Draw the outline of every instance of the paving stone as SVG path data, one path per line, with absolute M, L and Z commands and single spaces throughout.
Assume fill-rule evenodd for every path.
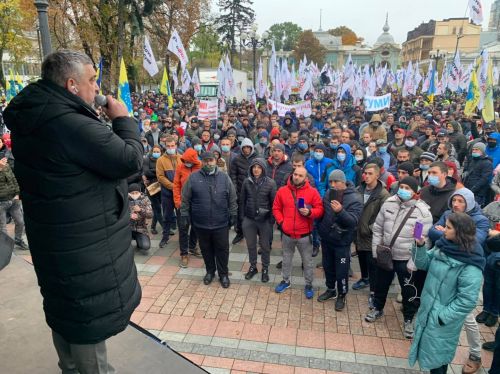
M 414 370 L 419 371 L 419 367 L 417 362 L 414 367 L 409 367 L 408 359 L 405 358 L 387 357 L 386 356 L 387 366 L 396 368 L 400 368 Z
M 250 355 L 250 351 L 246 350 L 238 349 L 234 348 L 222 347 L 221 354 L 220 352 L 220 357 L 232 358 L 240 360 L 248 360 Z
M 268 343 L 267 346 L 267 351 L 271 353 L 286 354 L 291 355 L 295 355 L 296 351 L 296 347 L 295 346 L 280 344 Z
M 332 350 L 326 350 L 325 353 L 325 358 L 329 360 L 333 360 L 345 362 L 350 362 L 355 363 L 355 354 L 351 352 L 340 351 Z
M 272 353 L 256 351 L 250 351 L 249 361 L 254 361 L 270 363 L 276 364 L 280 362 L 280 356 L 281 355 Z
M 314 358 L 310 358 L 309 361 L 309 367 L 312 368 L 326 370 L 335 370 L 330 368 L 330 361 L 325 359 Z M 339 364 L 339 369 L 340 367 L 340 362 Z
M 265 352 L 267 348 L 267 343 L 245 340 L 240 340 L 238 347 L 240 349 L 244 349 L 254 351 L 261 351 Z
M 210 367 L 202 366 L 202 368 L 209 372 L 211 374 L 230 374 L 231 372 L 231 370 L 229 369 L 218 368 L 214 368 Z
M 210 336 L 198 335 L 190 334 L 186 334 L 185 339 L 184 337 L 184 342 L 200 344 L 206 345 L 210 345 L 212 340 L 212 337 Z
M 238 348 L 239 340 L 237 339 L 225 338 L 217 337 L 213 337 L 211 343 L 211 345 L 215 346 L 233 348 Z
M 167 343 L 167 345 L 171 348 L 176 351 L 188 353 L 199 353 L 197 352 L 192 352 L 196 344 L 181 342 L 172 341 Z
M 329 370 L 334 371 L 340 371 L 341 367 L 341 363 L 340 361 L 332 360 L 328 360 L 330 365 Z
M 186 334 L 182 333 L 170 332 L 166 331 L 162 331 L 157 337 L 163 341 L 166 341 L 167 343 L 171 341 L 175 341 L 180 342 L 184 341 Z
M 356 361 L 357 363 L 366 364 L 372 365 L 387 366 L 387 361 L 385 357 L 384 356 L 380 356 L 367 354 L 356 353 L 355 355 L 356 357 Z
M 193 347 L 191 353 L 192 353 L 211 356 L 219 356 L 221 352 L 221 347 L 205 345 L 197 344 L 193 344 Z M 184 343 L 187 344 L 191 344 L 189 343 Z
M 349 362 L 342 362 L 341 360 L 341 371 L 343 372 L 361 374 L 373 374 L 372 367 L 373 366 L 368 365 Z
M 304 367 L 309 367 L 309 359 L 308 357 L 304 357 L 288 355 L 281 354 L 280 356 L 279 354 L 279 363 L 282 365 L 286 365 Z
M 325 358 L 325 350 L 323 349 L 314 348 L 300 347 L 296 347 L 296 354 L 297 356 L 310 357 L 322 359 Z

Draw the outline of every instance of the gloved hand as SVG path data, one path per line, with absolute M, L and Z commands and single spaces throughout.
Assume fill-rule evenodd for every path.
M 179 227 L 185 230 L 187 230 L 189 228 L 190 222 L 190 217 L 188 216 L 181 216 L 179 220 Z
M 229 227 L 236 225 L 237 221 L 237 215 L 231 215 L 229 221 Z

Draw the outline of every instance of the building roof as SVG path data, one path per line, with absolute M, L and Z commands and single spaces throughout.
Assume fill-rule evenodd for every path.
M 337 37 L 332 35 L 326 31 L 317 31 L 313 32 L 314 36 L 319 40 L 320 44 L 328 50 L 335 50 L 341 47 L 342 45 L 342 41 L 341 37 Z
M 399 48 L 399 45 L 395 42 L 394 38 L 389 32 L 390 28 L 388 22 L 388 15 L 387 13 L 385 23 L 383 27 L 383 32 L 378 38 L 373 47 L 376 48 L 384 44 L 388 44 L 396 46 Z

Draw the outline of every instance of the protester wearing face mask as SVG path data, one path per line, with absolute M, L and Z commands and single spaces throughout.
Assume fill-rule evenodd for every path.
M 406 137 L 404 145 L 404 149 L 405 149 L 409 152 L 410 156 L 410 160 L 413 162 L 419 159 L 419 158 L 423 152 L 423 150 L 418 146 L 417 145 L 418 134 L 410 131 L 406 133 Z
M 169 135 L 166 140 L 166 152 L 157 160 L 156 170 L 157 178 L 161 185 L 161 196 L 163 215 L 163 220 L 164 224 L 163 229 L 162 238 L 158 247 L 162 248 L 166 245 L 169 239 L 169 236 L 175 234 L 170 230 L 175 223 L 174 218 L 174 209 L 175 209 L 173 197 L 173 185 L 175 173 L 177 166 L 181 161 L 181 156 L 177 152 L 177 147 L 174 139 Z
M 176 211 L 176 216 L 178 221 L 180 254 L 181 258 L 179 266 L 184 268 L 188 266 L 189 260 L 189 254 L 196 256 L 201 256 L 197 245 L 197 238 L 196 233 L 192 226 L 190 231 L 189 229 L 190 223 L 186 226 L 180 225 L 180 212 L 182 193 L 182 188 L 191 174 L 201 168 L 201 163 L 195 150 L 190 148 L 183 154 L 177 166 L 174 178 L 173 191 L 174 203 Z
M 301 135 L 298 142 L 297 147 L 294 153 L 295 155 L 295 153 L 303 155 L 305 161 L 308 161 L 310 157 L 309 144 L 309 138 L 305 135 Z
M 237 156 L 238 155 L 231 151 L 231 142 L 227 137 L 223 137 L 220 142 L 221 156 L 219 160 L 224 160 L 225 168 L 228 174 L 231 169 L 231 165 L 234 160 Z
M 347 181 L 351 182 L 354 186 L 358 186 L 361 180 L 361 168 L 357 165 L 355 160 L 351 153 L 351 147 L 347 144 L 341 144 L 338 148 L 335 157 L 332 161 L 330 165 L 328 165 L 325 171 L 325 175 L 322 177 L 320 186 L 320 193 L 322 197 L 328 188 L 328 179 L 330 174 L 335 170 L 342 170 L 347 180 Z
M 365 322 L 374 322 L 383 316 L 383 311 L 386 303 L 387 295 L 395 274 L 397 275 L 402 291 L 402 297 L 404 324 L 404 334 L 407 339 L 413 338 L 413 318 L 417 310 L 416 305 L 409 300 L 415 295 L 411 287 L 405 285 L 406 281 L 411 278 L 408 268 L 412 268 L 411 260 L 411 248 L 414 241 L 414 231 L 416 223 L 419 222 L 423 224 L 423 234 L 424 240 L 432 222 L 432 217 L 428 205 L 423 201 L 417 198 L 418 185 L 414 177 L 405 177 L 399 183 L 399 188 L 397 195 L 389 197 L 382 206 L 373 226 L 372 254 L 377 263 L 377 272 L 374 299 L 374 308 L 365 317 Z M 384 256 L 380 246 L 385 246 L 389 251 L 390 256 Z
M 148 251 L 151 245 L 146 220 L 152 218 L 153 214 L 150 202 L 143 193 L 141 193 L 139 184 L 134 183 L 134 184 L 129 185 L 129 195 L 130 224 L 132 232 L 132 239 L 136 241 L 137 249 L 144 251 Z
M 357 149 L 354 153 L 354 158 L 356 162 L 356 163 L 359 167 L 363 168 L 366 163 L 366 152 L 364 148 L 359 148 L 361 149 Z
M 321 182 L 321 179 L 327 167 L 332 161 L 332 159 L 325 157 L 326 147 L 322 144 L 316 144 L 313 149 L 313 153 L 310 159 L 306 162 L 305 167 L 308 173 L 314 177 L 315 186 L 319 186 Z
M 258 156 L 259 157 L 265 158 L 265 154 L 268 147 L 269 141 L 269 133 L 265 130 L 261 130 L 257 136 L 257 142 L 254 147 L 254 149 Z
M 376 152 L 372 153 L 368 159 L 367 161 L 369 162 L 373 162 L 374 158 L 378 157 L 382 159 L 384 163 L 384 169 L 388 171 L 390 167 L 396 163 L 396 160 L 393 155 L 389 152 L 388 151 L 387 145 L 387 141 L 383 139 L 379 139 L 376 141 L 376 145 L 377 149 Z
M 500 145 L 499 147 L 498 142 L 500 139 L 500 133 L 495 132 L 489 134 L 487 140 L 487 145 L 486 152 L 487 156 L 491 158 L 493 162 L 493 168 L 496 168 L 500 162 Z
M 436 155 L 430 152 L 423 152 L 420 157 L 419 160 L 419 166 L 415 175 L 418 179 L 419 185 L 421 187 L 428 185 L 428 173 L 430 166 L 436 159 Z
M 222 288 L 227 288 L 231 285 L 228 276 L 229 244 L 229 227 L 236 223 L 238 207 L 235 188 L 228 175 L 219 171 L 216 165 L 216 159 L 212 153 L 203 153 L 202 158 L 202 169 L 191 174 L 182 189 L 180 226 L 187 227 L 192 224 L 198 237 L 206 269 L 206 274 L 203 280 L 205 285 L 209 285 L 213 280 L 217 271 Z
M 474 194 L 476 200 L 481 207 L 485 206 L 489 203 L 490 187 L 490 182 L 493 170 L 493 165 L 491 159 L 486 154 L 486 145 L 483 143 L 477 143 L 473 146 L 471 155 L 473 159 L 468 164 L 468 168 L 464 172 L 464 177 L 463 182 L 465 187 L 470 189 Z
M 446 210 L 448 207 L 448 200 L 456 189 L 457 181 L 450 177 L 448 177 L 448 169 L 447 165 L 439 161 L 435 161 L 429 165 L 427 180 L 429 184 L 420 190 L 420 198 L 428 204 L 432 213 L 433 223 L 437 222 L 441 216 Z
M 162 154 L 162 149 L 160 145 L 155 145 L 150 153 L 146 155 L 146 158 L 143 163 L 143 175 L 142 177 L 144 185 L 147 187 L 152 184 L 157 182 L 156 169 L 157 160 L 159 159 Z M 151 196 L 146 190 L 147 195 L 150 200 L 153 212 L 153 216 L 151 224 L 151 232 L 154 236 L 158 234 L 156 227 L 158 222 L 163 229 L 163 219 L 161 209 L 161 194 L 157 193 Z

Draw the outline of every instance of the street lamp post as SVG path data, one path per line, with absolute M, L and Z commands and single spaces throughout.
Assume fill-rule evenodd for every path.
M 446 52 L 443 52 L 438 49 L 435 51 L 431 51 L 429 55 L 429 57 L 435 61 L 435 68 L 437 72 L 438 66 L 438 61 L 445 58 L 446 56 Z
M 48 21 L 48 7 L 49 5 L 48 0 L 34 0 L 34 4 L 37 9 L 38 15 L 39 26 L 41 38 L 43 53 L 44 57 L 51 53 L 52 49 L 51 48 L 51 42 L 49 26 Z
M 264 32 L 261 39 L 257 33 L 257 25 L 253 24 L 249 33 L 241 33 L 241 44 L 246 47 L 251 47 L 253 55 L 253 83 L 254 91 L 256 88 L 256 52 L 257 48 L 264 46 L 268 38 L 268 33 Z

